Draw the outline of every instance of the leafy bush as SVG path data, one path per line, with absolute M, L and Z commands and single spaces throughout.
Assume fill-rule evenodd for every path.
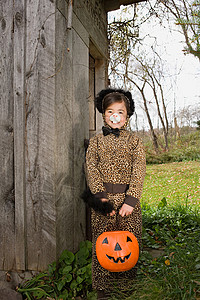
M 24 299 L 32 300 L 33 299 L 47 299 L 48 297 L 52 299 L 61 299 L 66 300 L 75 299 L 76 296 L 80 296 L 86 299 L 92 299 L 93 294 L 92 289 L 91 265 L 92 251 L 92 245 L 90 241 L 80 242 L 80 250 L 75 254 L 67 250 L 64 250 L 61 255 L 57 264 L 54 262 L 48 266 L 48 270 L 39 274 L 31 279 L 26 281 L 19 286 L 18 292 L 22 293 Z
M 170 142 L 168 151 L 160 151 L 158 154 L 154 152 L 153 148 L 149 143 L 145 144 L 146 152 L 146 159 L 148 164 L 157 164 L 173 162 L 177 162 L 195 160 L 200 160 L 200 132 L 196 131 L 186 135 L 181 136 L 180 138 L 175 141 L 177 142 Z
M 191 147 L 180 149 L 175 149 L 167 152 L 163 152 L 158 154 L 152 153 L 148 153 L 147 151 L 146 155 L 147 163 L 150 164 L 160 164 L 164 163 L 185 161 L 194 160 L 200 160 L 200 153 L 199 148 L 197 148 L 194 146 L 189 146 Z
M 196 160 L 200 160 L 200 149 L 195 146 L 190 146 L 186 148 L 174 149 L 164 152 L 162 152 L 158 154 L 156 154 L 152 152 L 146 152 L 146 159 L 148 164 L 157 164 L 173 162 L 189 161 Z
M 166 247 L 166 246 L 170 248 L 171 244 L 178 246 L 179 244 L 182 246 L 186 243 L 189 236 L 192 236 L 193 241 L 199 241 L 200 233 L 200 219 L 199 215 L 198 210 L 194 210 L 187 206 L 179 205 L 168 207 L 167 204 L 166 198 L 163 198 L 159 204 L 157 208 L 152 207 L 147 205 L 143 205 L 142 212 L 143 210 L 143 245 L 147 247 L 155 248 Z

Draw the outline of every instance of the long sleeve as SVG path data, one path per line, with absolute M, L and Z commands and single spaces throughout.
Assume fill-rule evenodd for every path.
M 143 188 L 143 184 L 146 172 L 146 160 L 144 148 L 142 143 L 140 139 L 138 139 L 138 141 L 137 146 L 133 149 L 132 166 L 132 170 L 131 179 L 129 184 L 129 188 L 126 193 L 125 203 L 133 207 L 134 207 L 141 197 L 142 192 Z
M 97 197 L 102 198 L 106 198 L 107 196 L 105 188 L 103 184 L 103 176 L 98 167 L 99 158 L 98 153 L 98 137 L 96 136 L 92 138 L 91 138 L 87 151 L 86 156 L 86 160 L 87 182 L 91 192 Z

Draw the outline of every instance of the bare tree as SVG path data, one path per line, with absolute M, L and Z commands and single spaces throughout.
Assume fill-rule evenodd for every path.
M 162 65 L 162 61 L 159 56 L 152 47 L 150 56 L 153 58 L 149 59 L 149 53 L 142 51 L 142 41 L 138 35 L 137 29 L 135 26 L 136 8 L 133 9 L 133 20 L 122 21 L 121 17 L 119 21 L 114 20 L 114 22 L 110 24 L 109 29 L 110 53 L 110 72 L 112 81 L 120 87 L 130 88 L 137 87 L 136 88 L 140 94 L 143 101 L 143 108 L 146 114 L 151 133 L 153 143 L 155 151 L 158 152 L 158 138 L 153 127 L 149 105 L 147 89 L 150 89 L 153 96 L 153 102 L 157 111 L 158 116 L 162 125 L 165 142 L 165 149 L 168 149 L 168 135 L 169 125 L 165 101 L 164 90 L 162 84 L 164 75 Z M 150 15 L 150 8 L 148 12 Z M 148 14 L 147 14 L 146 18 L 148 18 Z
M 181 127 L 186 126 L 191 127 L 196 125 L 196 123 L 200 118 L 200 106 L 195 106 L 189 105 L 187 106 L 182 108 L 177 115 L 177 118 L 179 122 L 180 126 Z
M 139 35 L 138 28 L 135 24 L 137 5 L 131 5 L 129 8 L 131 11 L 127 20 L 124 20 L 121 15 L 117 20 L 115 20 L 108 25 L 108 30 L 109 52 L 109 58 L 110 56 L 109 64 L 111 72 L 114 70 L 118 70 L 126 68 L 129 64 L 129 60 L 132 48 L 133 50 L 139 41 Z M 126 7 L 123 11 L 127 11 Z
M 198 0 L 157 0 L 157 14 L 161 15 L 160 12 L 161 4 L 164 9 L 163 12 L 163 17 L 167 16 L 171 16 L 175 19 L 175 24 L 179 26 L 183 35 L 185 40 L 186 46 L 184 50 L 185 54 L 189 53 L 197 57 L 200 61 L 200 1 Z
M 155 102 L 155 107 L 162 126 L 165 142 L 165 150 L 169 149 L 168 148 L 168 136 L 169 124 L 167 114 L 163 87 L 161 83 L 163 73 L 160 60 L 155 57 L 148 61 L 146 53 L 136 55 L 132 53 L 128 61 L 127 59 L 128 64 L 124 67 L 126 71 L 113 69 L 111 70 L 118 79 L 118 81 L 121 76 L 123 82 L 126 82 L 126 86 L 131 86 L 131 90 L 135 86 L 141 95 L 143 100 L 143 104 L 144 110 L 146 114 L 150 129 L 155 151 L 158 151 L 158 146 L 157 137 L 153 128 L 150 111 L 148 105 L 149 91 L 149 87 L 154 98 L 151 101 L 152 106 Z
M 159 62 L 154 55 L 153 62 L 152 64 L 148 63 L 144 57 L 142 58 L 138 58 L 140 57 L 134 55 L 134 59 L 140 64 L 140 68 L 139 71 L 143 73 L 143 78 L 145 78 L 146 82 L 150 87 L 153 93 L 154 99 L 156 104 L 157 110 L 158 115 L 162 125 L 165 141 L 165 149 L 168 149 L 168 137 L 169 125 L 165 101 L 164 92 L 161 82 L 161 78 L 163 77 L 163 70 L 159 67 L 163 64 L 162 63 L 159 57 Z M 164 117 L 163 116 L 161 110 L 159 98 L 161 99 Z M 139 79 L 140 79 L 140 77 L 138 73 L 133 74 Z
M 148 107 L 148 101 L 145 95 L 144 89 L 147 82 L 144 79 L 142 86 L 139 86 L 139 84 L 137 84 L 137 82 L 130 78 L 126 74 L 126 79 L 130 82 L 132 82 L 139 91 L 141 93 L 143 101 L 144 107 L 145 112 L 148 120 L 149 125 L 152 138 L 154 149 L 156 153 L 158 153 L 159 147 L 158 142 L 158 138 L 153 127 L 152 121 L 150 115 Z

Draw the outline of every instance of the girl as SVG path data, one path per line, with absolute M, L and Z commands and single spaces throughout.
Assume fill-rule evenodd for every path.
M 120 89 L 107 89 L 101 91 L 95 100 L 98 111 L 103 114 L 104 124 L 102 128 L 103 132 L 90 139 L 90 141 L 86 156 L 86 164 L 88 185 L 90 190 L 90 198 L 87 194 L 87 201 L 93 209 L 92 210 L 91 216 L 93 251 L 92 272 L 93 286 L 98 292 L 98 300 L 105 297 L 100 295 L 111 290 L 113 283 L 117 278 L 117 286 L 127 286 L 128 279 L 132 279 L 136 273 L 136 268 L 126 271 L 118 273 L 110 272 L 102 268 L 98 262 L 95 251 L 96 238 L 105 231 L 128 230 L 134 234 L 138 240 L 140 246 L 141 244 L 142 220 L 140 204 L 139 200 L 141 196 L 146 167 L 145 152 L 141 140 L 132 132 L 126 129 L 129 118 L 134 113 L 134 104 L 131 93 Z

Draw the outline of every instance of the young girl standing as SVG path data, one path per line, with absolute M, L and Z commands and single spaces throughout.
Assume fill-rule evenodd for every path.
M 128 271 L 114 273 L 102 268 L 97 259 L 96 255 L 95 246 L 97 238 L 105 231 L 127 230 L 133 233 L 137 238 L 139 245 L 141 245 L 142 223 L 141 209 L 139 200 L 141 196 L 146 168 L 145 152 L 141 140 L 132 132 L 126 129 L 129 118 L 134 113 L 134 104 L 131 93 L 118 89 L 108 89 L 100 91 L 96 99 L 96 106 L 99 112 L 102 113 L 104 121 L 103 132 L 90 139 L 90 141 L 86 156 L 87 179 L 89 188 L 91 193 L 90 202 L 91 207 L 93 207 L 91 216 L 93 251 L 92 272 L 93 286 L 98 292 L 98 299 L 104 298 L 99 295 L 110 291 L 113 285 L 114 280 L 119 287 L 127 284 L 127 280 L 134 278 L 136 271 L 136 267 Z

